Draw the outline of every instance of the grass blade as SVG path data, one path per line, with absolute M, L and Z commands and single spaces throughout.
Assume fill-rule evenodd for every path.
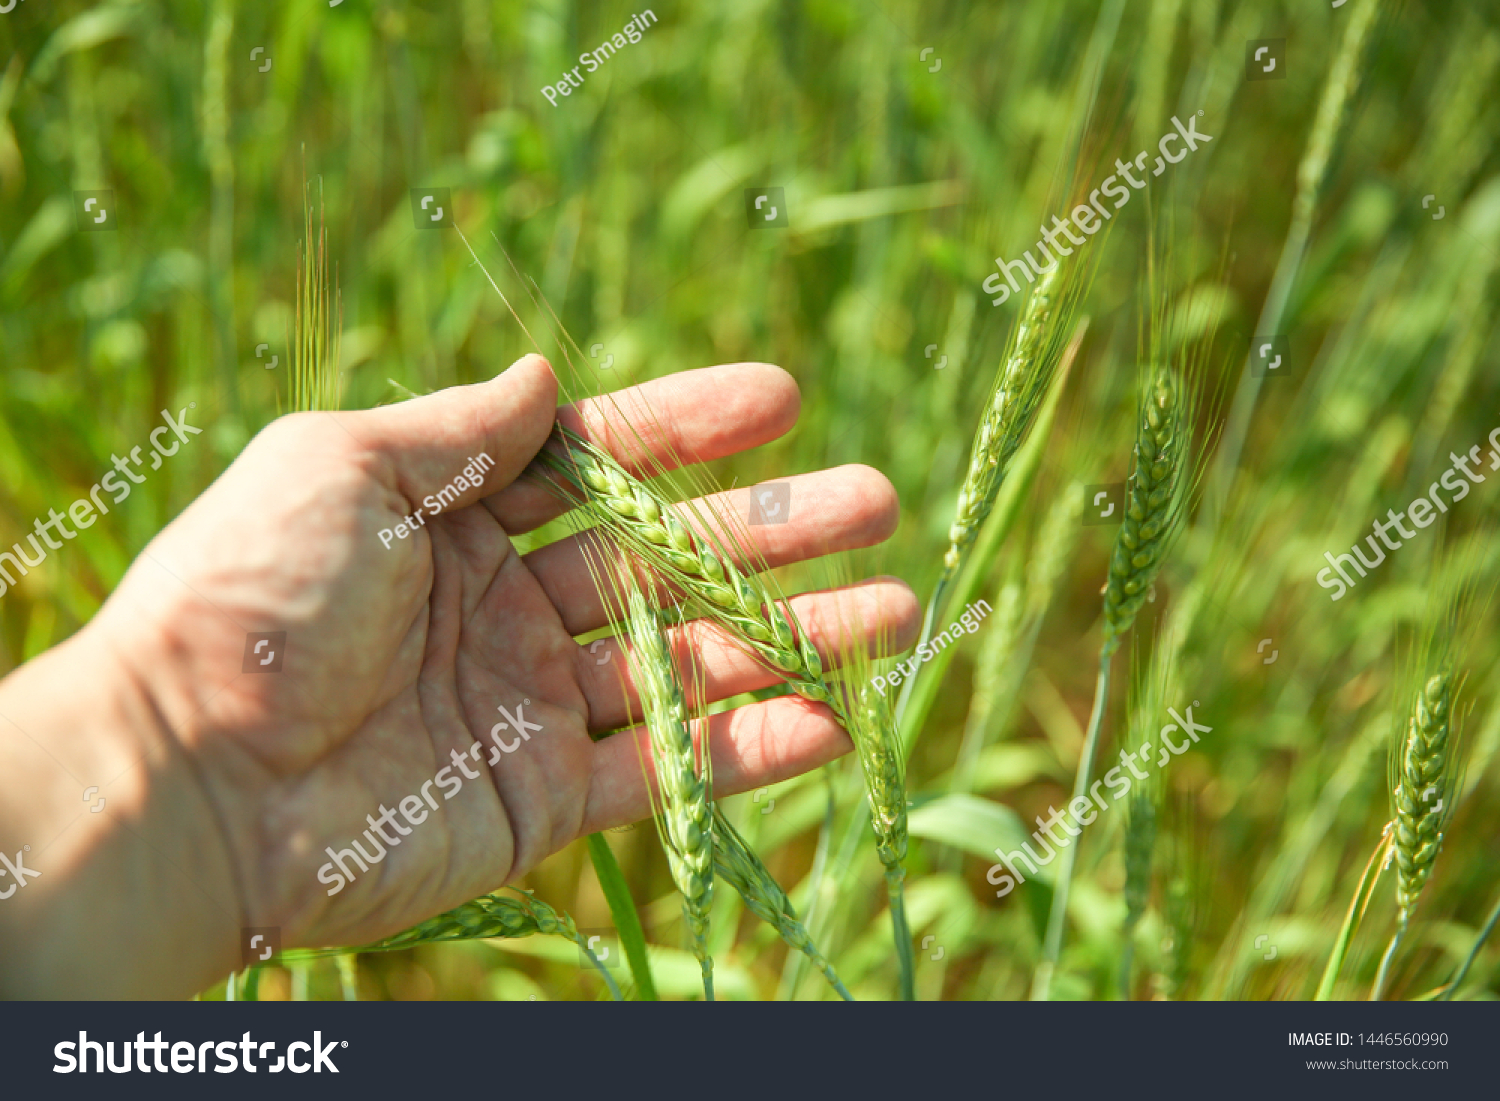
M 1384 869 L 1391 839 L 1388 831 L 1382 838 L 1367 863 L 1324 972 L 1314 1000 L 1321 1001 L 1329 1000 L 1350 944 L 1367 907 L 1375 886 Z
M 588 836 L 589 853 L 601 888 L 608 904 L 625 954 L 642 1000 L 658 1000 L 647 957 L 645 937 L 637 911 L 617 861 L 601 833 L 595 833 Z

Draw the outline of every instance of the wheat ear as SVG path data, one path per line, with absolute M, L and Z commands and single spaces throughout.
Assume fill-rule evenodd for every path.
M 1127 484 L 1125 513 L 1112 554 L 1104 602 L 1104 653 L 1113 654 L 1122 635 L 1129 630 L 1160 569 L 1168 541 L 1174 533 L 1181 514 L 1182 496 L 1180 492 L 1185 465 L 1182 387 L 1167 368 L 1154 371 L 1141 407 L 1133 470 Z
M 908 843 L 908 826 L 904 760 L 888 701 L 873 688 L 867 678 L 860 678 L 862 686 L 852 703 L 849 729 L 863 773 L 879 859 L 884 870 L 890 904 L 902 1000 L 915 999 L 915 981 L 912 942 L 904 905 L 905 860 Z M 863 662 L 850 662 L 851 672 L 863 670 Z
M 706 1000 L 714 1001 L 713 962 L 707 947 L 713 891 L 714 844 L 707 740 L 703 745 L 701 769 L 697 766 L 685 695 L 658 616 L 637 586 L 628 590 L 626 623 L 631 644 L 628 661 L 642 704 L 660 800 L 659 830 L 674 882 L 682 896 L 683 913 L 701 969 Z
M 358 953 L 393 951 L 407 949 L 421 945 L 490 938 L 522 938 L 534 935 L 557 935 L 572 941 L 586 954 L 603 976 L 614 1000 L 623 1000 L 619 987 L 591 950 L 568 913 L 555 909 L 526 890 L 515 888 L 521 897 L 495 893 L 481 896 L 392 936 L 357 949 L 295 949 L 282 954 L 282 959 L 287 961 L 312 959 L 332 955 L 342 960 Z
M 560 427 L 553 437 L 566 447 L 565 459 L 545 449 L 539 457 L 543 465 L 567 478 L 584 496 L 583 509 L 637 559 L 702 605 L 709 617 L 785 678 L 789 686 L 802 697 L 829 705 L 846 727 L 843 706 L 824 680 L 822 661 L 786 604 L 759 575 L 736 568 L 727 550 L 710 535 L 694 536 L 667 501 L 601 450 Z
M 1055 262 L 1031 290 L 1007 346 L 1008 351 L 997 374 L 978 429 L 972 443 L 968 468 L 959 493 L 942 569 L 926 608 L 917 646 L 919 651 L 931 638 L 951 585 L 955 582 L 964 558 L 994 507 L 1009 464 L 1019 448 L 1061 360 L 1064 343 L 1058 338 L 1076 299 L 1073 293 L 1076 285 L 1064 279 L 1062 262 Z M 898 722 L 903 718 L 917 678 L 912 676 L 905 682 L 895 707 Z
M 1371 1000 L 1380 1000 L 1392 960 L 1406 931 L 1416 903 L 1429 878 L 1443 840 L 1443 830 L 1454 788 L 1453 779 L 1452 727 L 1454 680 L 1451 668 L 1442 668 L 1430 675 L 1419 693 L 1393 769 L 1393 852 L 1397 870 L 1397 928 L 1383 956 L 1372 991 Z
M 1062 263 L 1056 263 L 1043 275 L 1028 296 L 1008 354 L 1000 370 L 971 449 L 970 462 L 959 496 L 949 534 L 950 543 L 944 557 L 944 577 L 956 573 L 964 554 L 993 508 L 1007 465 L 1023 439 L 1030 420 L 1047 389 L 1058 359 L 1055 337 L 1059 326 Z
M 735 889 L 751 912 L 773 927 L 790 947 L 803 953 L 845 1001 L 854 1000 L 829 963 L 819 951 L 798 918 L 790 900 L 744 839 L 715 804 L 713 811 L 715 844 L 714 857 L 717 875 Z

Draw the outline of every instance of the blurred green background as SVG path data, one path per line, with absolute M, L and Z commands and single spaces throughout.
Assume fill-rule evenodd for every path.
M 803 388 L 802 422 L 784 440 L 715 469 L 740 483 L 847 462 L 875 465 L 897 486 L 904 512 L 898 536 L 863 565 L 904 576 L 925 600 L 936 575 L 978 415 L 1021 299 L 993 308 L 980 281 L 1037 239 L 1036 227 L 1192 112 L 1214 140 L 1160 177 L 1085 249 L 1098 272 L 1083 308 L 1091 322 L 1037 477 L 985 591 L 998 613 L 961 651 L 910 763 L 910 791 L 940 809 L 914 815 L 909 896 L 923 998 L 1025 998 L 1049 898 L 1044 882 L 997 900 L 984 875 L 1010 807 L 1025 822 L 1066 797 L 1087 720 L 1111 527 L 1079 527 L 1063 508 L 1082 484 L 1121 481 L 1129 470 L 1140 315 L 1162 301 L 1189 302 L 1232 394 L 1290 233 L 1314 120 L 1348 23 L 1363 5 L 1156 0 L 1000 4 L 758 0 L 652 3 L 657 22 L 553 107 L 541 92 L 644 7 L 531 0 L 25 2 L 0 19 L 0 546 L 82 493 L 169 408 L 195 401 L 205 436 L 0 601 L 0 661 L 7 670 L 78 629 L 138 552 L 287 402 L 287 345 L 306 182 L 322 204 L 342 299 L 346 409 L 488 377 L 532 348 L 451 228 L 417 228 L 411 189 L 450 188 L 453 217 L 514 302 L 526 298 L 501 245 L 578 342 L 574 392 L 599 391 L 688 368 L 749 359 L 781 364 Z M 1341 551 L 1500 423 L 1493 270 L 1500 261 L 1500 4 L 1382 6 L 1306 210 L 1307 250 L 1286 288 L 1289 375 L 1263 387 L 1216 531 L 1197 530 L 1177 548 L 1117 665 L 1106 757 L 1124 734 L 1128 685 L 1164 615 L 1181 616 L 1177 674 L 1215 730 L 1173 767 L 1160 818 L 1150 907 L 1137 935 L 1137 997 L 1309 997 L 1387 810 L 1385 752 L 1392 711 L 1409 706 L 1395 677 L 1398 631 L 1418 614 L 1440 540 L 1434 528 L 1336 605 L 1313 583 L 1325 550 Z M 859 795 L 852 761 L 729 804 L 857 997 L 890 997 L 895 976 L 880 870 L 869 845 L 836 846 Z M 1468 663 L 1470 753 L 1464 796 L 1392 980 L 1395 996 L 1416 996 L 1447 980 L 1500 892 L 1500 707 L 1489 624 Z M 603 987 L 564 940 L 427 948 L 360 961 L 349 992 L 368 998 L 599 998 Z M 1124 904 L 1119 820 L 1096 825 L 1081 856 L 1057 996 L 1114 998 Z M 609 835 L 642 912 L 664 996 L 692 996 L 698 982 L 660 846 L 647 824 Z M 720 997 L 829 996 L 722 890 L 715 937 Z M 582 842 L 545 861 L 524 883 L 587 928 L 611 924 Z M 1340 994 L 1365 993 L 1395 911 L 1387 878 L 1353 947 Z M 332 963 L 264 977 L 260 996 L 341 996 Z M 1449 546 L 1500 510 L 1500 486 L 1481 485 L 1450 517 Z M 744 189 L 783 187 L 787 227 L 751 229 Z M 1247 81 L 1247 41 L 1285 38 L 1281 79 Z M 74 191 L 112 190 L 114 229 L 82 232 Z M 1466 994 L 1500 994 L 1500 944 L 1479 955 Z M 1156 300 L 1142 283 L 1151 223 L 1170 259 Z M 561 372 L 565 359 L 543 314 L 521 311 Z M 952 773 L 966 729 L 977 757 L 966 781 Z

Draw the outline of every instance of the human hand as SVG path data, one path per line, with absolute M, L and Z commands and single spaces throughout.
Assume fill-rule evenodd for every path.
M 529 355 L 493 380 L 370 411 L 285 416 L 260 433 L 216 482 L 148 545 L 95 619 L 80 633 L 0 686 L 0 711 L 44 751 L 0 749 L 0 761 L 33 776 L 29 810 L 0 811 L 0 826 L 45 833 L 39 822 L 78 821 L 76 775 L 108 772 L 110 808 L 47 846 L 49 865 L 17 909 L 0 910 L 0 932 L 43 943 L 29 961 L 0 964 L 0 990 L 93 996 L 187 995 L 240 966 L 241 927 L 280 927 L 283 946 L 367 943 L 495 888 L 583 834 L 647 816 L 650 802 L 632 737 L 589 738 L 628 722 L 628 675 L 617 640 L 586 650 L 572 639 L 608 622 L 576 536 L 519 557 L 509 537 L 532 530 L 564 510 L 553 492 L 521 476 L 557 419 L 598 439 L 604 401 L 556 410 L 556 383 L 545 360 Z M 796 422 L 796 385 L 776 367 L 742 364 L 674 375 L 639 388 L 674 453 L 709 461 L 777 438 Z M 726 795 L 775 782 L 831 760 L 850 746 L 826 707 L 784 696 L 715 716 L 710 725 L 716 793 Z M 791 479 L 797 506 L 787 524 L 747 529 L 770 566 L 880 541 L 894 529 L 898 508 L 891 485 L 873 469 L 852 466 Z M 792 606 L 831 665 L 846 623 L 909 645 L 918 608 L 903 583 L 881 578 L 839 593 L 806 594 Z M 693 624 L 682 631 L 712 701 L 775 683 L 778 678 L 712 630 Z M 287 632 L 279 673 L 243 673 L 248 633 Z M 483 452 L 494 464 L 451 502 L 436 496 Z M 78 698 L 102 697 L 76 722 L 54 697 L 71 685 Z M 115 935 L 109 944 L 78 912 L 88 898 Z M 87 692 L 75 688 L 85 663 L 98 683 Z M 119 929 L 130 929 L 131 960 L 120 959 Z M 358 840 L 364 859 L 331 861 Z

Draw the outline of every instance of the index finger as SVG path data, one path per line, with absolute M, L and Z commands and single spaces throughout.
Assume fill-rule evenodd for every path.
M 800 408 L 800 394 L 793 378 L 779 367 L 762 363 L 736 363 L 682 372 L 558 408 L 557 422 L 603 448 L 635 475 L 647 476 L 687 464 L 710 461 L 760 445 L 782 436 L 795 424 Z M 524 476 L 484 500 L 486 506 L 510 535 L 525 533 L 566 512 L 570 506 L 550 488 Z

